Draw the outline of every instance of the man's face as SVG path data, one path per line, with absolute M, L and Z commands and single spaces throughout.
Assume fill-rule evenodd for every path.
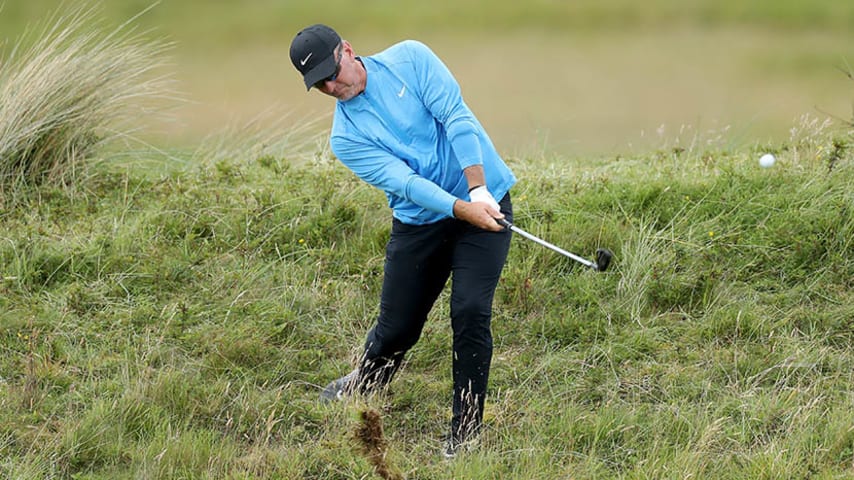
M 338 64 L 335 74 L 315 84 L 314 88 L 325 94 L 336 98 L 341 101 L 346 101 L 361 93 L 362 86 L 358 68 L 359 63 L 355 58 L 351 45 L 346 41 L 342 41 L 335 53 Z

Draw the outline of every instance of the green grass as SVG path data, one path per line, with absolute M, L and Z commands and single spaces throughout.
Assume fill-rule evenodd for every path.
M 289 40 L 295 30 L 319 18 L 346 31 L 382 31 L 395 34 L 429 33 L 433 31 L 456 32 L 462 29 L 471 32 L 486 32 L 514 30 L 621 30 L 636 28 L 659 28 L 678 24 L 701 27 L 737 25 L 771 28 L 847 31 L 854 16 L 854 8 L 849 3 L 832 0 L 817 0 L 806 2 L 796 0 L 743 2 L 728 0 L 714 2 L 665 0 L 652 0 L 641 4 L 627 0 L 561 2 L 553 0 L 535 0 L 526 2 L 477 0 L 425 2 L 394 2 L 387 0 L 365 0 L 356 8 L 347 0 L 329 0 L 320 7 L 308 3 L 257 0 L 237 8 L 227 2 L 207 2 L 199 0 L 185 0 L 181 2 L 163 2 L 141 21 L 146 25 L 162 27 L 201 48 L 220 47 L 248 37 L 263 37 Z M 52 10 L 64 5 L 60 0 L 32 0 L 9 3 L 4 6 L 2 24 L 12 31 L 21 30 L 23 20 L 34 18 L 47 9 Z M 126 0 L 103 4 L 103 10 L 111 19 L 124 20 L 156 2 L 146 0 Z
M 756 163 L 760 150 L 738 151 L 665 149 L 652 155 L 588 160 L 554 157 L 509 159 L 522 181 L 513 191 L 518 225 L 583 255 L 601 244 L 615 250 L 614 270 L 602 275 L 589 272 L 532 243 L 516 239 L 495 301 L 496 351 L 485 433 L 480 447 L 453 464 L 439 460 L 437 441 L 448 422 L 450 381 L 447 298 L 442 298 L 390 395 L 366 400 L 383 413 L 393 465 L 411 478 L 840 478 L 851 474 L 854 446 L 851 427 L 852 337 L 852 156 L 845 150 L 829 172 L 829 151 L 846 137 L 811 134 L 776 149 L 779 165 L 764 171 Z M 260 155 L 199 163 L 161 175 L 102 166 L 85 192 L 45 186 L 33 191 L 29 201 L 2 213 L 0 311 L 0 450 L 4 477 L 26 478 L 362 478 L 372 470 L 352 441 L 360 403 L 325 407 L 316 402 L 319 386 L 349 368 L 376 311 L 388 217 L 383 197 L 322 155 L 314 161 Z
M 439 440 L 449 423 L 451 343 L 447 291 L 439 300 L 419 341 L 387 394 L 329 406 L 318 403 L 319 388 L 351 368 L 377 310 L 390 217 L 383 194 L 363 184 L 330 157 L 327 145 L 304 131 L 280 126 L 272 133 L 254 124 L 208 137 L 193 153 L 113 152 L 94 145 L 80 161 L 87 174 L 62 183 L 22 180 L 12 196 L 1 190 L 0 231 L 0 479 L 355 478 L 377 478 L 354 437 L 366 407 L 381 413 L 389 449 L 387 463 L 410 479 L 681 478 L 850 478 L 854 476 L 852 278 L 854 142 L 850 128 L 806 116 L 791 128 L 788 141 L 734 148 L 725 131 L 710 140 L 690 129 L 649 152 L 587 158 L 537 152 L 506 157 L 521 181 L 513 190 L 515 224 L 585 257 L 601 245 L 615 250 L 613 268 L 596 274 L 522 238 L 515 238 L 496 296 L 493 327 L 496 347 L 483 434 L 478 445 L 452 463 L 441 460 Z M 776 167 L 760 170 L 756 160 L 769 150 L 779 157 Z M 65 162 L 62 148 L 44 157 Z

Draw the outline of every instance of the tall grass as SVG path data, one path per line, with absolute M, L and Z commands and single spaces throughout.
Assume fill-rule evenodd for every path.
M 0 63 L 0 201 L 18 187 L 49 181 L 65 181 L 75 176 L 82 162 L 93 155 L 109 141 L 130 136 L 139 124 L 139 116 L 151 113 L 152 101 L 170 97 L 168 74 L 160 73 L 167 44 L 146 38 L 133 27 L 133 19 L 109 31 L 98 24 L 93 8 L 77 7 L 63 14 L 54 14 L 32 41 L 25 34 Z

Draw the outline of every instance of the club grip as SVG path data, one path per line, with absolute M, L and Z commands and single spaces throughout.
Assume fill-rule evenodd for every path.
M 495 219 L 497 223 L 501 225 L 503 227 L 509 229 L 512 227 L 512 224 L 505 219 L 501 218 L 499 219 Z

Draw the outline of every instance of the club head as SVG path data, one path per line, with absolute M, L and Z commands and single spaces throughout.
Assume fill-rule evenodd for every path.
M 613 254 L 609 249 L 601 248 L 596 251 L 596 264 L 595 269 L 600 272 L 607 270 L 613 256 Z

